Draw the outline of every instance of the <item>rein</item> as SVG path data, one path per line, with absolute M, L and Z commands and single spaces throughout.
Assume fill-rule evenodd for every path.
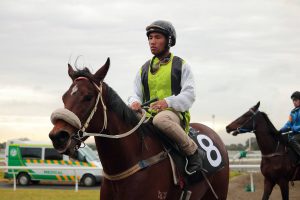
M 269 158 L 277 156 L 282 156 L 286 154 L 288 152 L 286 151 L 282 153 L 278 152 L 277 153 L 280 143 L 278 140 L 276 148 L 274 153 L 268 154 L 262 154 L 262 157 L 265 158 Z
M 149 119 L 146 120 L 147 115 L 145 110 L 142 110 L 143 114 L 142 118 L 140 120 L 137 125 L 130 130 L 124 133 L 118 134 L 103 134 L 102 132 L 107 129 L 107 108 L 104 102 L 102 94 L 103 82 L 102 83 L 101 81 L 99 86 L 93 82 L 93 84 L 97 90 L 99 92 L 98 93 L 95 104 L 89 116 L 84 124 L 85 125 L 82 125 L 80 120 L 76 114 L 69 110 L 65 108 L 61 108 L 54 111 L 51 116 L 51 120 L 53 124 L 54 124 L 56 120 L 60 119 L 65 121 L 73 126 L 78 129 L 79 129 L 72 137 L 72 139 L 74 139 L 80 142 L 83 142 L 84 137 L 91 136 L 108 138 L 115 139 L 123 138 L 128 136 L 135 132 L 141 125 L 142 123 L 146 123 Z M 103 125 L 99 133 L 89 133 L 85 131 L 89 126 L 89 124 L 97 110 L 97 108 L 100 101 L 103 108 Z
M 146 112 L 143 110 L 144 113 L 138 124 L 135 127 L 128 131 L 124 133 L 120 134 L 111 134 L 113 135 L 107 134 L 103 134 L 101 133 L 102 131 L 99 133 L 91 133 L 83 132 L 80 130 L 78 131 L 76 136 L 80 138 L 78 139 L 82 139 L 83 137 L 90 136 L 102 137 L 106 138 L 117 139 L 126 137 L 130 135 L 136 131 L 141 125 L 141 124 L 145 122 L 146 116 Z
M 82 141 L 83 138 L 87 136 L 92 136 L 108 138 L 115 139 L 123 138 L 128 136 L 136 131 L 141 125 L 145 120 L 146 116 L 146 113 L 143 109 L 143 115 L 139 122 L 135 127 L 128 131 L 124 133 L 120 134 L 105 134 L 101 133 L 107 128 L 107 108 L 105 104 L 104 103 L 102 95 L 102 82 L 100 82 L 100 86 L 98 87 L 94 82 L 93 84 L 98 91 L 98 94 L 97 99 L 95 105 L 83 127 L 80 129 L 78 131 L 73 137 L 78 140 Z M 97 109 L 99 98 L 100 98 L 103 109 L 103 115 L 104 117 L 103 126 L 100 132 L 98 133 L 91 133 L 85 132 L 85 130 L 89 125 L 89 123 Z
M 98 94 L 97 99 L 95 105 L 88 118 L 83 127 L 80 129 L 78 131 L 74 136 L 75 139 L 80 140 L 82 143 L 82 139 L 87 136 L 101 137 L 113 139 L 117 139 L 126 137 L 130 135 L 136 131 L 141 125 L 143 123 L 149 120 L 145 121 L 147 114 L 145 110 L 142 110 L 143 114 L 143 115 L 138 124 L 130 130 L 124 133 L 120 134 L 110 134 L 110 135 L 101 133 L 107 128 L 107 108 L 104 103 L 102 95 L 102 82 L 100 82 L 100 86 L 98 87 L 94 82 L 93 84 L 98 91 Z M 168 157 L 168 152 L 164 151 L 161 151 L 161 152 L 147 159 L 143 160 L 140 161 L 131 167 L 124 171 L 120 173 L 111 175 L 106 173 L 103 170 L 104 177 L 112 181 L 120 180 L 128 177 L 143 169 L 151 166 L 156 164 L 160 162 Z M 103 113 L 104 119 L 103 126 L 100 132 L 98 133 L 89 133 L 85 132 L 85 130 L 89 125 L 89 123 L 97 109 L 99 98 L 100 98 L 102 106 L 103 106 Z

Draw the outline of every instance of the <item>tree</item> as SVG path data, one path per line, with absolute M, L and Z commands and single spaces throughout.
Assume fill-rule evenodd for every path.
M 235 151 L 245 150 L 246 148 L 243 144 L 239 143 L 240 144 L 234 144 L 226 145 L 226 149 L 228 150 Z
M 0 149 L 5 149 L 6 145 L 6 142 L 2 142 L 4 143 L 0 143 Z
M 256 137 L 252 137 L 250 138 L 251 142 L 251 151 L 259 150 L 259 148 L 257 142 Z M 246 140 L 245 146 L 248 148 L 249 146 L 249 140 Z
M 234 144 L 226 145 L 226 149 L 228 150 L 235 151 L 243 151 L 248 149 L 249 147 L 249 141 L 250 140 L 246 140 L 245 145 L 241 144 L 242 143 L 236 144 Z M 251 151 L 255 150 L 259 150 L 259 148 L 255 137 L 253 137 L 250 139 L 251 141 Z

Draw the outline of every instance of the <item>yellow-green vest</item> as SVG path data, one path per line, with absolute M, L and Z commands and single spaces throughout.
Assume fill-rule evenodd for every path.
M 142 66 L 141 71 L 141 79 L 143 87 L 143 102 L 149 101 L 151 99 L 157 98 L 160 100 L 173 95 L 178 95 L 181 90 L 181 78 L 182 66 L 185 61 L 178 57 L 171 54 L 170 59 L 167 63 L 161 64 L 158 70 L 154 73 L 151 72 L 151 66 L 157 65 L 159 61 L 158 58 L 155 57 L 148 61 Z M 189 111 L 181 112 L 181 119 L 183 122 L 184 128 L 187 132 L 189 129 L 190 115 Z

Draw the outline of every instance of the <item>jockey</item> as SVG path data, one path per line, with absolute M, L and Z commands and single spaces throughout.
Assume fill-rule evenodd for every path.
M 134 84 L 134 95 L 128 98 L 130 107 L 135 111 L 141 111 L 141 104 L 157 97 L 159 100 L 151 104 L 149 108 L 155 112 L 153 120 L 153 124 L 172 140 L 179 145 L 180 149 L 185 153 L 188 159 L 187 171 L 192 172 L 202 169 L 202 160 L 205 154 L 199 149 L 197 145 L 188 135 L 189 121 L 190 119 L 189 110 L 195 100 L 195 88 L 194 78 L 189 65 L 182 59 L 170 53 L 170 47 L 174 46 L 176 42 L 176 33 L 172 24 L 168 21 L 158 20 L 146 27 L 146 33 L 153 58 L 149 60 L 141 67 L 136 76 Z
M 289 116 L 289 120 L 287 122 L 279 131 L 281 133 L 282 133 L 290 131 L 292 132 L 289 135 L 289 142 L 298 155 L 300 156 L 300 143 L 299 145 L 300 137 L 300 92 L 298 91 L 297 91 L 292 94 L 291 98 L 293 102 L 295 108 L 292 110 Z

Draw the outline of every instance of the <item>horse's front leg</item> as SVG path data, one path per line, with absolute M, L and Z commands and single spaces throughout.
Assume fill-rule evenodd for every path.
M 265 177 L 264 182 L 264 191 L 263 195 L 262 200 L 268 200 L 271 193 L 275 184 L 276 183 L 271 180 Z
M 280 187 L 282 198 L 284 200 L 288 200 L 289 198 L 289 181 L 284 179 L 280 179 L 282 180 L 279 180 L 278 184 Z

